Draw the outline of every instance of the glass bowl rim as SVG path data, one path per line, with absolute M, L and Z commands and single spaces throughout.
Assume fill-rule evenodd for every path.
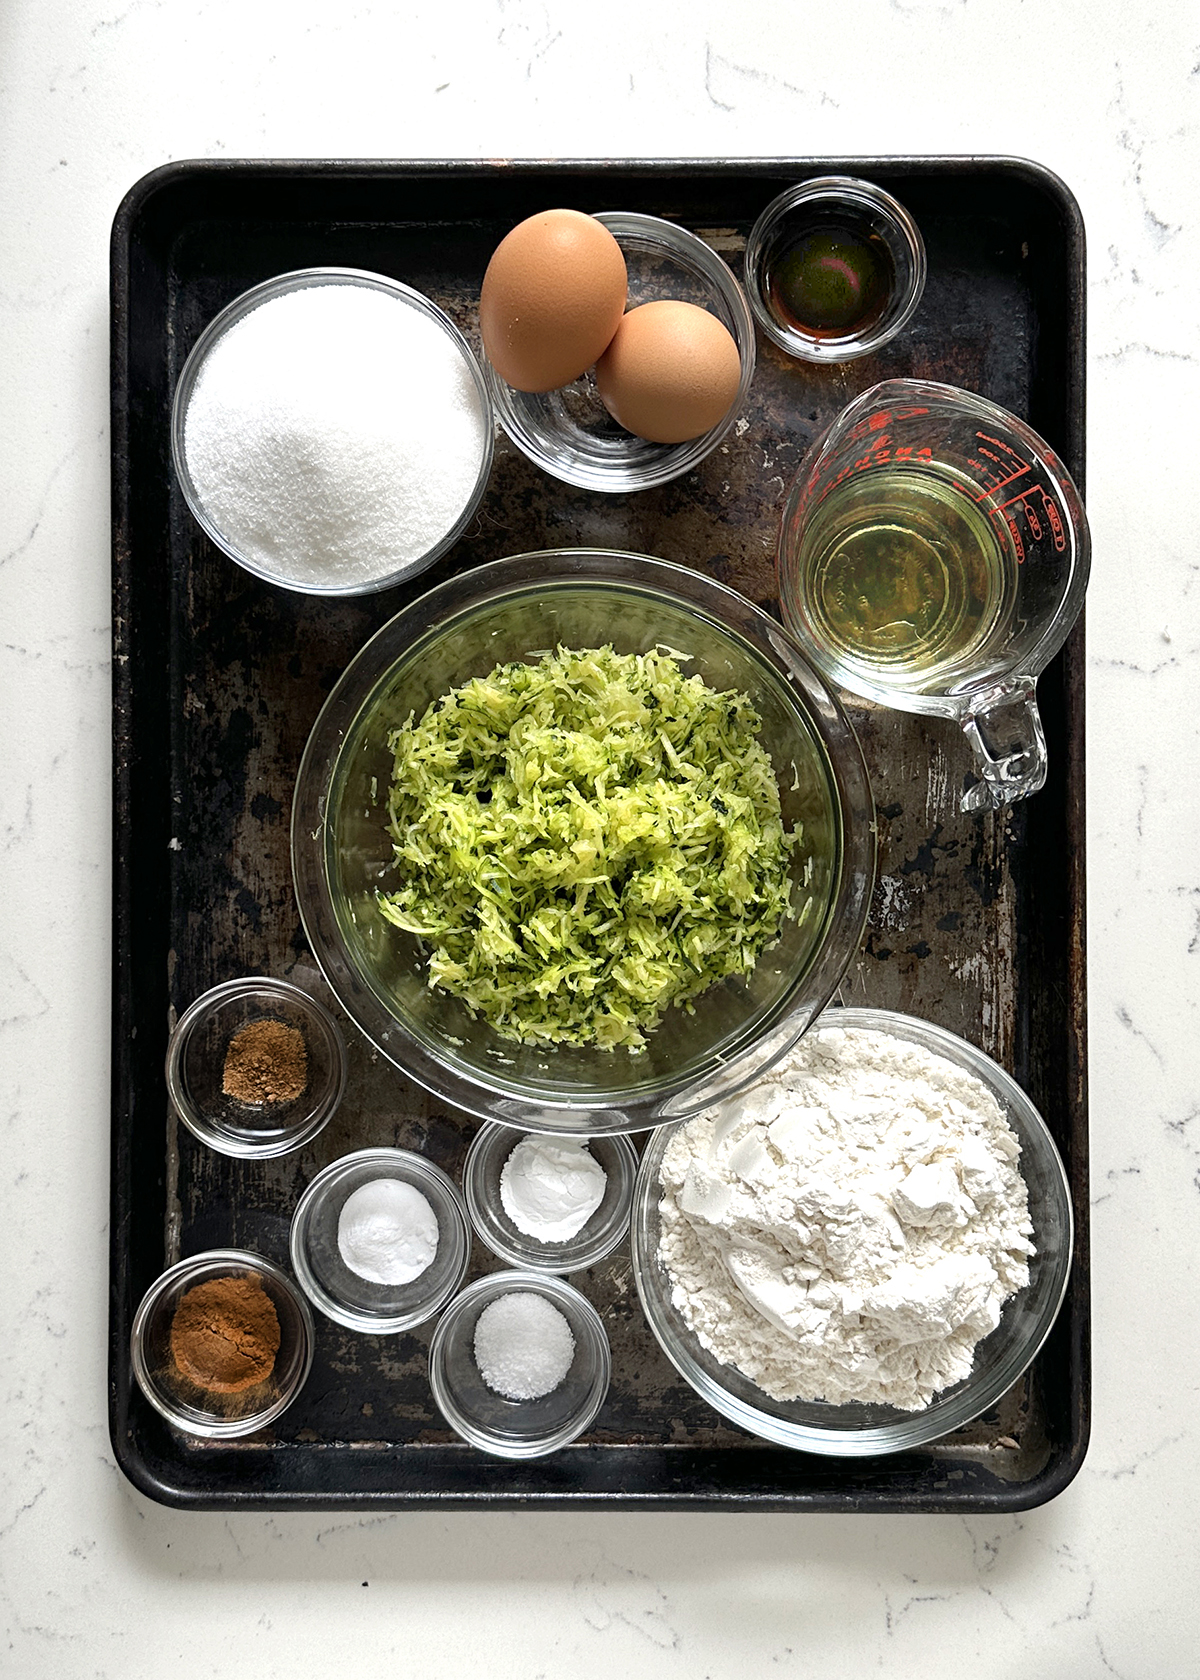
M 570 1444 L 591 1425 L 606 1399 L 611 1381 L 611 1347 L 604 1323 L 594 1304 L 579 1290 L 560 1277 L 523 1268 L 508 1268 L 480 1275 L 454 1297 L 439 1320 L 431 1340 L 429 1358 L 429 1380 L 436 1406 L 451 1428 L 473 1447 L 505 1458 L 524 1459 L 544 1456 Z M 501 1440 L 465 1416 L 449 1396 L 443 1372 L 447 1344 L 469 1310 L 481 1298 L 485 1305 L 511 1292 L 533 1292 L 551 1300 L 555 1306 L 569 1305 L 589 1327 L 590 1346 L 596 1367 L 587 1398 L 573 1419 L 555 1431 L 517 1443 Z
M 680 444 L 651 445 L 658 452 L 637 470 L 622 468 L 629 476 L 609 475 L 603 468 L 570 467 L 551 459 L 520 424 L 511 388 L 484 357 L 484 366 L 497 423 L 513 444 L 538 468 L 562 482 L 601 494 L 629 494 L 663 485 L 694 469 L 716 449 L 734 427 L 744 407 L 756 364 L 754 317 L 744 287 L 714 249 L 698 235 L 672 221 L 635 211 L 598 211 L 592 215 L 616 237 L 655 243 L 697 269 L 720 296 L 734 322 L 733 336 L 739 353 L 740 372 L 738 389 L 725 415 L 712 429 Z
M 972 1392 L 974 1369 L 945 1402 L 938 1395 L 918 1413 L 898 1413 L 890 1422 L 866 1429 L 841 1430 L 794 1423 L 764 1408 L 780 1404 L 764 1393 L 762 1409 L 725 1389 L 676 1345 L 676 1337 L 694 1339 L 696 1334 L 679 1320 L 659 1290 L 648 1287 L 646 1272 L 658 1264 L 656 1254 L 647 1250 L 646 1222 L 652 1204 L 657 1204 L 661 1158 L 676 1128 L 663 1126 L 648 1140 L 635 1189 L 631 1228 L 632 1272 L 644 1316 L 660 1348 L 681 1377 L 719 1413 L 756 1436 L 782 1446 L 828 1456 L 861 1457 L 913 1449 L 927 1445 L 975 1419 L 1020 1380 L 1043 1347 L 1058 1318 L 1069 1285 L 1074 1256 L 1074 1217 L 1070 1186 L 1060 1152 L 1039 1110 L 1015 1079 L 990 1056 L 961 1036 L 921 1018 L 882 1008 L 835 1006 L 813 1020 L 811 1031 L 831 1028 L 868 1029 L 919 1043 L 973 1075 L 995 1095 L 1011 1124 L 1013 1112 L 1020 1116 L 1022 1151 L 1034 1137 L 1066 1230 L 1063 1248 L 1047 1257 L 1052 1285 L 1040 1319 L 1015 1358 Z
M 277 1263 L 253 1251 L 233 1248 L 208 1249 L 179 1260 L 157 1276 L 144 1293 L 135 1312 L 130 1331 L 130 1346 L 132 1371 L 143 1396 L 171 1426 L 187 1434 L 207 1439 L 234 1439 L 257 1432 L 279 1417 L 297 1398 L 309 1377 L 315 1352 L 315 1326 L 309 1305 L 299 1287 Z M 217 1276 L 256 1271 L 267 1275 L 280 1293 L 287 1297 L 295 1309 L 302 1355 L 293 1384 L 264 1409 L 237 1419 L 215 1416 L 202 1424 L 176 1411 L 154 1383 L 145 1357 L 144 1338 L 151 1317 L 170 1288 L 198 1271 L 219 1268 Z
M 291 980 L 259 974 L 220 982 L 196 998 L 177 1019 L 169 1035 L 164 1067 L 168 1094 L 175 1109 L 193 1136 L 217 1153 L 238 1159 L 272 1159 L 289 1153 L 312 1141 L 324 1129 L 343 1100 L 348 1077 L 348 1058 L 344 1038 L 336 1020 L 325 1005 Z M 282 1137 L 262 1144 L 236 1141 L 214 1127 L 188 1098 L 180 1075 L 184 1054 L 198 1023 L 228 1001 L 257 992 L 268 992 L 296 1006 L 319 1026 L 331 1049 L 333 1084 L 327 1099 L 304 1124 Z
M 708 1106 L 718 1085 L 723 1096 L 754 1082 L 770 1063 L 754 1060 L 769 1039 L 771 1062 L 782 1057 L 834 994 L 865 928 L 874 878 L 877 847 L 869 779 L 860 745 L 841 703 L 780 624 L 735 590 L 687 567 L 627 551 L 579 547 L 537 551 L 499 559 L 447 579 L 400 611 L 362 646 L 328 695 L 310 731 L 298 769 L 292 808 L 291 863 L 299 916 L 311 949 L 333 994 L 370 1042 L 427 1090 L 482 1120 L 502 1120 L 530 1132 L 640 1132 Z M 329 795 L 352 729 L 397 666 L 430 636 L 447 634 L 462 617 L 508 599 L 560 589 L 600 589 L 665 599 L 671 607 L 702 614 L 735 644 L 740 643 L 802 697 L 794 701 L 821 740 L 841 835 L 841 873 L 825 919 L 827 933 L 802 977 L 813 1006 L 794 996 L 799 980 L 739 1047 L 647 1094 L 553 1099 L 523 1095 L 493 1070 L 490 1080 L 441 1059 L 382 1004 L 336 936 L 336 918 L 326 864 Z M 706 1093 L 690 1104 L 684 1093 L 701 1083 Z M 615 1124 L 595 1125 L 600 1113 L 617 1117 Z M 795 1031 L 779 1038 L 789 1022 Z
M 759 213 L 747 238 L 743 266 L 746 293 L 753 316 L 767 337 L 790 356 L 818 364 L 842 363 L 869 355 L 891 340 L 907 325 L 921 302 L 927 276 L 927 257 L 920 229 L 907 209 L 891 194 L 871 181 L 851 176 L 816 176 L 780 191 Z M 903 287 L 899 288 L 874 326 L 866 331 L 825 339 L 782 327 L 765 302 L 761 269 L 768 241 L 783 218 L 800 205 L 823 202 L 849 204 L 855 209 L 868 207 L 888 223 L 909 255 L 910 269 Z
M 639 1159 L 627 1133 L 581 1134 L 532 1133 L 501 1121 L 484 1121 L 467 1150 L 462 1173 L 464 1195 L 475 1235 L 495 1256 L 523 1270 L 554 1275 L 585 1270 L 613 1252 L 628 1232 Z M 483 1219 L 482 1160 L 502 1143 L 504 1135 L 510 1139 L 510 1152 L 524 1137 L 535 1136 L 551 1141 L 573 1142 L 585 1145 L 597 1142 L 614 1147 L 622 1165 L 623 1187 L 621 1197 L 605 1227 L 586 1244 L 581 1243 L 582 1232 L 567 1241 L 541 1243 L 539 1256 L 503 1244 L 501 1237 Z
M 421 1153 L 392 1146 L 375 1146 L 352 1151 L 327 1164 L 312 1179 L 297 1202 L 289 1227 L 289 1256 L 300 1290 L 323 1316 L 344 1327 L 364 1333 L 382 1335 L 396 1334 L 419 1326 L 439 1312 L 460 1288 L 469 1266 L 472 1228 L 463 1194 L 452 1178 L 436 1163 Z M 330 1294 L 318 1280 L 310 1264 L 304 1243 L 318 1198 L 344 1173 L 372 1163 L 384 1168 L 403 1169 L 405 1183 L 419 1179 L 422 1193 L 436 1186 L 446 1208 L 453 1211 L 453 1230 L 458 1258 L 446 1281 L 420 1305 L 407 1313 L 386 1315 L 354 1310 Z M 402 1176 L 394 1169 L 391 1176 Z
M 184 361 L 173 391 L 170 420 L 170 450 L 176 478 L 189 512 L 213 544 L 246 572 L 266 583 L 300 594 L 330 598 L 348 598 L 377 593 L 413 578 L 429 568 L 457 542 L 477 512 L 489 481 L 494 455 L 496 418 L 489 382 L 469 342 L 445 310 L 417 289 L 381 273 L 350 267 L 316 266 L 287 271 L 251 286 L 225 305 L 203 328 Z M 187 465 L 185 446 L 186 412 L 199 375 L 210 352 L 225 334 L 261 305 L 292 292 L 328 284 L 355 285 L 385 293 L 417 309 L 442 328 L 464 358 L 482 409 L 483 445 L 478 476 L 461 514 L 448 531 L 420 557 L 379 578 L 347 585 L 306 583 L 285 578 L 241 553 L 207 513 Z

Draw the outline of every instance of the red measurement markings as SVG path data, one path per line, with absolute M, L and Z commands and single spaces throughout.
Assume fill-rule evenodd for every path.
M 1043 504 L 1046 516 L 1051 528 L 1053 542 L 1056 551 L 1061 553 L 1066 549 L 1067 543 L 1063 522 L 1056 505 L 1047 493 L 1043 491 Z
M 927 415 L 930 410 L 926 407 L 903 407 L 892 410 L 883 410 L 859 420 L 846 435 L 846 441 L 853 443 L 860 443 L 872 432 L 878 431 L 888 426 L 895 420 L 899 421 Z
M 885 466 L 890 462 L 921 465 L 931 463 L 933 455 L 931 448 L 891 447 L 892 440 L 888 434 L 876 439 L 869 452 L 842 466 L 828 481 L 811 484 L 804 490 L 797 505 L 795 519 L 802 520 L 812 507 L 820 506 L 829 495 L 852 476 Z
M 1018 564 L 1023 564 L 1025 557 L 1025 545 L 1015 518 L 1001 509 L 994 507 L 988 509 L 989 516 L 1003 532 L 1007 532 Z
M 1013 517 L 1004 511 L 1011 507 L 1019 510 L 1024 516 L 1030 535 L 1036 543 L 1043 537 L 1043 529 L 1036 510 L 1031 499 L 1034 493 L 1026 489 L 990 510 L 997 515 L 1004 515 L 1007 528 L 1015 533 Z M 1062 553 L 1067 545 L 1063 522 L 1054 501 L 1046 491 L 1039 487 L 1036 493 L 1040 496 L 1042 511 L 1050 529 L 1051 539 L 1056 552 Z M 1024 559 L 1023 548 L 1019 546 L 1018 559 Z
M 969 459 L 967 464 L 983 475 L 987 482 L 976 497 L 979 502 L 1032 471 L 1031 464 L 1024 461 L 1002 441 L 981 432 L 976 432 L 978 453 L 984 460 Z M 994 479 L 989 476 L 995 468 L 1004 476 Z M 992 463 L 990 467 L 984 461 Z

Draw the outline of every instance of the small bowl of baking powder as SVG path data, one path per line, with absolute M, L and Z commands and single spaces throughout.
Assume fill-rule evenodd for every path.
M 249 573 L 286 589 L 343 597 L 382 590 L 421 572 L 449 550 L 474 518 L 490 473 L 494 440 L 493 410 L 485 377 L 465 338 L 444 311 L 421 293 L 384 275 L 347 268 L 312 268 L 279 275 L 238 296 L 205 327 L 185 363 L 173 397 L 171 451 L 180 487 L 195 519 L 214 543 Z
M 489 1122 L 481 1126 L 467 1155 L 462 1181 L 474 1230 L 493 1253 L 512 1264 L 535 1272 L 570 1273 L 592 1266 L 616 1249 L 627 1236 L 639 1157 L 625 1135 L 613 1134 L 589 1137 L 521 1133 L 505 1125 Z
M 393 1334 L 413 1328 L 438 1312 L 460 1287 L 469 1261 L 470 1229 L 463 1197 L 451 1179 L 435 1164 L 417 1153 L 393 1148 L 373 1148 L 346 1155 L 318 1173 L 296 1207 L 289 1234 L 292 1267 L 307 1297 L 326 1317 L 349 1328 L 372 1334 Z

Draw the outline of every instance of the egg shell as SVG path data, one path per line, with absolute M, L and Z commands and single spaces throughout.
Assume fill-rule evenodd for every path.
M 661 300 L 639 305 L 625 314 L 613 339 L 596 366 L 597 389 L 607 409 L 622 427 L 649 441 L 673 445 L 703 435 L 725 416 L 737 395 L 741 374 L 740 351 L 728 330 L 712 313 L 683 301 Z
M 496 248 L 484 276 L 480 301 L 480 325 L 484 352 L 499 375 L 515 389 L 533 394 L 570 384 L 596 362 L 619 327 L 627 298 L 627 274 L 624 256 L 612 233 L 593 217 L 571 209 L 555 209 L 533 215 L 513 229 Z

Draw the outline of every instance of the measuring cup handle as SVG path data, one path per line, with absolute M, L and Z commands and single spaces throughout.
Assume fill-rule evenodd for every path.
M 1046 780 L 1047 760 L 1044 732 L 1034 696 L 1034 678 L 1016 677 L 971 697 L 961 725 L 972 748 L 980 779 L 965 792 L 960 805 L 963 810 L 987 810 L 1013 803 L 1039 790 Z

